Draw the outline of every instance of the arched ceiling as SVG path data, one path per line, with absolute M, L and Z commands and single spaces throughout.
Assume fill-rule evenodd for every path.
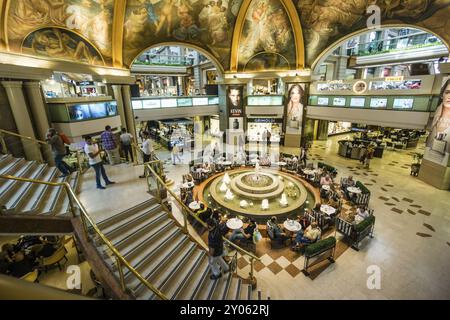
M 0 0 L 0 51 L 6 51 L 106 66 L 129 68 L 136 56 L 149 47 L 162 43 L 172 43 L 189 44 L 200 48 L 220 63 L 224 71 L 245 71 L 296 69 L 311 66 L 324 50 L 337 40 L 356 31 L 366 28 L 366 8 L 373 3 L 380 7 L 382 24 L 407 24 L 429 30 L 450 44 L 450 0 L 416 0 L 412 1 L 388 0 Z

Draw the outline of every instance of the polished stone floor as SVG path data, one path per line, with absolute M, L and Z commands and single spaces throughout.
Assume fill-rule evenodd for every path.
M 374 238 L 364 242 L 359 252 L 348 249 L 332 264 L 313 280 L 291 269 L 286 270 L 287 263 L 293 264 L 299 270 L 303 268 L 303 257 L 290 261 L 283 256 L 266 254 L 262 256 L 262 264 L 256 272 L 258 287 L 263 293 L 263 297 L 270 296 L 271 299 L 450 299 L 450 293 L 450 209 L 450 193 L 431 187 L 409 174 L 409 166 L 412 161 L 411 152 L 423 150 L 423 143 L 419 145 L 418 150 L 408 150 L 386 151 L 382 159 L 374 158 L 369 169 L 361 168 L 358 161 L 344 158 L 337 155 L 337 141 L 347 137 L 341 135 L 325 141 L 315 141 L 310 151 L 309 161 L 321 160 L 338 168 L 338 179 L 351 174 L 368 186 L 372 193 L 369 206 L 375 210 L 376 222 Z M 80 198 L 94 219 L 98 221 L 128 208 L 148 198 L 146 191 L 146 182 L 138 177 L 142 172 L 142 166 L 134 166 L 130 164 L 122 164 L 114 166 L 105 166 L 109 177 L 117 183 L 104 190 L 96 190 L 92 168 L 84 174 Z M 172 165 L 169 151 L 157 150 L 159 158 L 166 161 L 165 169 L 169 178 L 176 180 L 172 190 L 177 191 L 182 174 L 188 171 L 188 164 Z M 379 270 L 381 278 L 379 289 L 369 289 L 367 283 L 371 283 L 372 270 Z M 242 260 L 240 274 L 244 276 L 248 275 L 249 266 Z M 284 152 L 298 153 L 298 149 L 280 148 Z

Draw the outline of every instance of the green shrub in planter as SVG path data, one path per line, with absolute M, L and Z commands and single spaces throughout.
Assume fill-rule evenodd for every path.
M 305 248 L 305 255 L 307 256 L 311 256 L 317 253 L 332 247 L 336 245 L 336 238 L 334 237 L 329 237 L 310 245 Z
M 372 215 L 361 222 L 359 224 L 355 225 L 355 231 L 360 232 L 364 230 L 369 226 L 373 224 L 374 224 L 375 220 L 375 216 Z
M 361 189 L 362 193 L 364 194 L 369 193 L 370 195 L 370 190 L 363 184 L 359 181 L 356 182 L 356 187 Z

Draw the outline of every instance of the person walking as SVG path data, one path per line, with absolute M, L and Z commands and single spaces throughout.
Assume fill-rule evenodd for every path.
M 119 164 L 120 162 L 120 158 L 119 149 L 117 144 L 113 133 L 112 132 L 111 126 L 107 125 L 105 128 L 105 130 L 101 135 L 101 137 L 103 148 L 106 152 L 108 156 L 109 163 L 112 165 Z
M 100 156 L 100 149 L 98 145 L 91 140 L 93 139 L 89 136 L 86 136 L 85 139 L 86 143 L 84 147 L 84 150 L 89 159 L 89 165 L 94 168 L 96 177 L 96 184 L 98 189 L 106 189 L 101 183 L 100 176 L 101 175 L 106 185 L 110 185 L 115 183 L 109 179 L 104 168 L 102 160 Z
M 228 273 L 230 269 L 228 265 L 223 258 L 224 252 L 224 247 L 222 235 L 222 232 L 219 227 L 218 221 L 211 218 L 207 220 L 208 232 L 209 261 L 209 265 L 211 269 L 210 279 L 213 280 L 219 279 L 222 275 L 220 269 L 224 272 L 224 274 Z
M 134 162 L 134 159 L 132 149 L 133 137 L 130 133 L 129 134 L 125 128 L 122 128 L 120 138 L 121 143 L 123 152 L 124 152 L 127 163 L 129 160 L 128 154 L 130 156 L 131 162 Z
M 172 157 L 173 165 L 177 164 L 176 163 L 176 160 L 177 158 L 180 164 L 182 162 L 179 153 L 180 155 L 180 149 L 177 142 L 173 145 L 172 152 Z
M 143 154 L 143 160 L 144 164 L 151 160 L 153 152 L 153 146 L 151 141 L 149 137 L 149 133 L 145 130 L 142 134 L 143 143 L 142 144 L 141 150 Z M 138 177 L 141 178 L 145 178 L 146 176 L 146 169 L 145 164 L 144 167 L 144 174 Z
M 307 149 L 304 145 L 301 149 L 300 156 L 300 162 L 304 165 L 302 166 L 306 167 L 307 161 Z
M 60 177 L 65 177 L 70 175 L 70 171 L 67 166 L 68 165 L 64 163 L 63 159 L 66 155 L 66 149 L 63 141 L 61 137 L 57 133 L 57 132 L 54 128 L 50 128 L 47 132 L 47 137 L 46 141 L 51 145 L 53 155 L 56 166 L 62 174 Z

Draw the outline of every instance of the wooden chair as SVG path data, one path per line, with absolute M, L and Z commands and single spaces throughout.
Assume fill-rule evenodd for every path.
M 26 274 L 19 279 L 21 279 L 30 282 L 39 282 L 38 278 L 39 274 L 38 268 Z
M 49 266 L 54 266 L 52 265 L 57 264 L 60 271 L 61 270 L 62 272 L 61 262 L 64 258 L 65 260 L 65 264 L 68 260 L 66 254 L 68 253 L 67 250 L 63 244 L 62 246 L 58 248 L 52 256 L 45 258 L 42 259 L 40 265 L 41 268 L 44 268 L 45 271 L 47 271 Z

